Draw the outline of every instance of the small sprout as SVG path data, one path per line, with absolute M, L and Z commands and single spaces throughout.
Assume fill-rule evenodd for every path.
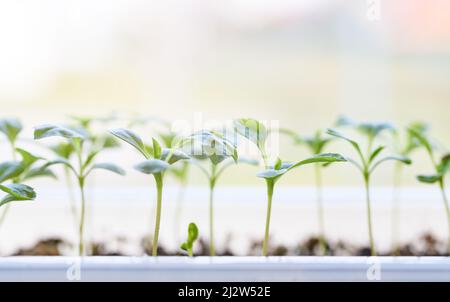
M 430 184 L 438 184 L 441 192 L 447 216 L 448 228 L 448 246 L 447 251 L 450 255 L 450 207 L 448 199 L 446 194 L 445 187 L 445 177 L 450 171 L 450 153 L 443 156 L 440 161 L 436 161 L 435 157 L 435 153 L 431 141 L 425 133 L 420 132 L 416 129 L 410 128 L 409 130 L 412 136 L 417 139 L 421 146 L 425 148 L 428 154 L 433 165 L 434 170 L 434 174 L 428 175 L 420 175 L 416 177 L 420 182 Z
M 381 154 L 385 147 L 384 146 L 380 146 L 374 149 L 372 147 L 375 138 L 384 130 L 391 129 L 391 127 L 384 123 L 375 124 L 358 124 L 356 127 L 360 130 L 367 136 L 368 146 L 367 150 L 364 154 L 359 144 L 354 140 L 347 137 L 337 131 L 329 128 L 327 132 L 330 135 L 348 142 L 356 151 L 359 158 L 359 162 L 346 156 L 346 159 L 355 166 L 356 166 L 363 176 L 364 180 L 366 193 L 367 213 L 368 228 L 370 244 L 371 255 L 375 256 L 376 252 L 372 229 L 372 220 L 370 194 L 370 182 L 371 176 L 375 169 L 384 162 L 392 160 L 400 162 L 404 164 L 411 164 L 411 160 L 403 156 L 387 156 L 378 160 L 379 155 Z
M 134 168 L 139 171 L 145 174 L 152 174 L 155 180 L 157 191 L 157 205 L 155 226 L 153 238 L 152 251 L 152 256 L 157 256 L 157 252 L 161 217 L 163 184 L 165 172 L 175 163 L 181 160 L 190 159 L 184 152 L 178 150 L 179 145 L 175 145 L 170 148 L 162 148 L 159 142 L 153 138 L 151 146 L 144 144 L 143 140 L 136 134 L 133 131 L 121 128 L 120 128 L 110 130 L 110 133 L 115 136 L 131 145 L 143 155 L 146 160 L 136 165 Z
M 219 178 L 228 167 L 239 162 L 252 164 L 252 162 L 244 159 L 241 161 L 238 159 L 236 146 L 222 135 L 212 131 L 204 130 L 187 137 L 184 141 L 184 147 L 190 157 L 197 160 L 192 162 L 198 166 L 208 179 L 209 183 L 209 234 L 210 256 L 215 256 L 214 229 L 214 193 L 215 187 Z M 211 165 L 207 168 L 205 168 L 199 161 L 205 160 Z
M 180 248 L 185 251 L 188 252 L 189 257 L 193 257 L 193 249 L 195 242 L 198 238 L 198 234 L 199 234 L 198 228 L 195 223 L 190 223 L 188 227 L 188 235 L 187 240 L 183 243 L 181 244 Z
M 62 157 L 49 162 L 45 166 L 46 168 L 53 165 L 62 165 L 68 169 L 77 179 L 81 198 L 81 210 L 78 227 L 79 227 L 79 255 L 83 256 L 85 252 L 84 237 L 85 213 L 86 202 L 85 191 L 85 185 L 87 177 L 96 169 L 106 170 L 121 175 L 125 175 L 125 171 L 113 163 L 95 163 L 95 160 L 103 148 L 98 146 L 88 135 L 88 130 L 79 126 L 75 128 L 50 124 L 35 127 L 34 136 L 35 140 L 51 137 L 60 137 L 65 138 L 70 146 L 66 148 L 71 151 L 66 158 Z M 70 158 L 72 154 L 76 157 L 76 164 L 72 164 Z

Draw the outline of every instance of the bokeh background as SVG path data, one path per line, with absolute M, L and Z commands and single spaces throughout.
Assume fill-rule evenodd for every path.
M 449 123 L 450 93 L 450 2 L 443 0 L 352 1 L 328 0 L 295 0 L 159 1 L 130 0 L 86 1 L 22 1 L 0 1 L 0 100 L 2 116 L 17 116 L 23 119 L 27 127 L 44 122 L 63 122 L 67 114 L 106 115 L 112 112 L 129 116 L 134 114 L 158 116 L 163 118 L 192 120 L 195 112 L 202 113 L 204 119 L 226 120 L 242 116 L 279 121 L 281 126 L 291 128 L 305 134 L 330 126 L 339 114 L 346 114 L 358 120 L 393 120 L 400 127 L 413 120 L 424 120 L 433 125 L 433 134 L 446 146 L 450 141 Z M 283 155 L 291 160 L 304 155 L 281 140 Z M 335 172 L 332 182 L 343 184 L 353 181 L 353 174 Z M 297 179 L 308 183 L 310 178 L 299 174 Z
M 194 121 L 197 113 L 204 119 L 224 121 L 245 116 L 277 122 L 302 134 L 311 134 L 317 129 L 332 126 L 338 115 L 345 114 L 359 121 L 393 121 L 400 129 L 412 121 L 421 120 L 431 123 L 433 136 L 439 141 L 442 153 L 450 144 L 450 2 L 446 0 L 370 0 L 229 0 L 217 1 L 195 0 L 114 0 L 94 1 L 20 0 L 14 1 L 0 0 L 0 116 L 15 116 L 21 118 L 26 127 L 21 144 L 32 138 L 32 126 L 48 122 L 66 122 L 68 115 L 104 116 L 113 113 L 121 117 L 140 116 L 157 116 L 165 119 Z M 409 216 L 410 228 L 416 230 L 433 229 L 444 238 L 445 222 L 437 192 L 415 180 L 415 174 L 431 172 L 431 166 L 423 151 L 413 154 L 414 166 L 405 170 L 404 185 L 418 189 L 409 195 L 420 199 L 420 206 Z M 38 219 L 43 235 L 72 230 L 66 222 L 69 218 L 39 207 L 19 204 L 11 212 L 11 218 L 2 230 L 12 252 L 14 239 L 22 245 L 37 237 L 38 228 L 31 229 L 19 217 Z M 141 158 L 126 146 L 121 150 L 108 152 L 105 156 L 118 163 L 130 172 L 126 178 L 102 174 L 94 179 L 101 189 L 97 196 L 108 199 L 113 189 L 148 186 L 149 191 L 153 186 L 152 180 L 130 169 Z M 349 199 L 358 203 L 357 209 L 336 207 L 328 229 L 331 236 L 365 239 L 364 205 L 360 199 L 362 191 L 354 191 Z M 289 232 L 283 227 L 303 221 L 304 233 L 315 230 L 315 209 L 312 203 L 299 210 L 304 216 L 297 216 L 289 207 L 274 213 L 274 232 L 285 239 L 299 234 L 297 227 Z M 112 232 L 111 221 L 136 222 L 136 233 L 146 231 L 150 222 L 142 223 L 135 219 L 139 214 L 145 222 L 151 206 L 145 210 L 128 208 L 109 215 L 104 206 L 97 210 L 97 230 L 89 233 L 101 237 L 104 232 Z M 264 184 L 254 176 L 258 168 L 241 167 L 229 169 L 221 182 L 224 187 L 249 185 L 256 189 L 244 196 L 264 196 Z M 328 187 L 361 187 L 360 175 L 350 165 L 340 165 L 326 170 L 324 180 Z M 218 218 L 220 227 L 239 232 L 249 215 L 260 215 L 254 225 L 262 226 L 265 203 L 253 201 L 259 206 L 257 214 L 252 204 L 247 204 L 248 210 L 241 213 L 241 225 L 225 216 Z M 307 167 L 285 177 L 280 185 L 301 187 L 314 185 L 312 169 Z M 297 160 L 307 155 L 307 150 L 291 145 L 287 138 L 279 138 L 279 152 L 284 159 Z M 62 182 L 39 180 L 33 184 L 42 191 L 39 200 L 65 198 L 63 193 L 56 196 L 52 189 L 64 187 Z M 392 186 L 392 166 L 387 165 L 377 172 L 374 182 L 377 187 Z M 237 219 L 238 193 L 229 195 L 225 190 L 219 199 L 236 201 L 225 209 Z M 186 219 L 197 216 L 201 228 L 207 225 L 206 204 L 201 203 L 202 214 L 195 207 Z M 194 168 L 189 181 L 190 185 L 206 188 L 206 180 Z M 344 143 L 334 143 L 327 151 L 348 152 Z M 302 192 L 281 195 L 294 202 L 302 199 Z M 328 196 L 330 200 L 349 196 L 332 190 Z M 113 197 L 123 202 L 131 198 L 125 191 Z M 1 150 L 2 160 L 9 158 L 9 152 L 3 144 Z M 390 207 L 388 198 L 383 216 L 387 222 Z M 45 224 L 51 219 L 57 219 L 58 229 Z M 147 192 L 137 196 L 147 207 Z M 153 134 L 147 129 L 140 132 L 147 139 Z M 206 191 L 195 196 L 206 202 Z M 389 240 L 380 231 L 378 240 Z M 380 221 L 379 230 L 390 228 Z M 260 227 L 251 230 L 256 238 Z M 123 120 L 113 126 L 127 126 Z M 354 224 L 341 224 L 354 218 Z M 313 200 L 314 193 L 303 195 Z M 123 226 L 114 224 L 119 233 Z M 68 210 L 62 202 L 60 211 Z M 224 241 L 224 231 L 218 235 Z M 404 233 L 411 238 L 416 233 Z

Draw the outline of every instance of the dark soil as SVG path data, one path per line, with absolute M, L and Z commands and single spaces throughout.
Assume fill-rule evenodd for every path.
M 379 254 L 382 256 L 449 256 L 445 251 L 446 244 L 438 239 L 430 233 L 425 233 L 419 237 L 417 241 L 404 244 L 391 251 L 386 251 Z M 277 245 L 269 247 L 269 255 L 276 256 L 322 256 L 322 249 L 318 237 L 310 237 L 293 246 L 281 245 Z M 12 255 L 17 256 L 54 256 L 63 255 L 62 250 L 69 248 L 73 246 L 60 238 L 47 238 L 39 241 L 29 248 L 21 248 Z M 326 241 L 325 255 L 332 256 L 370 256 L 370 249 L 368 246 L 356 246 L 343 241 L 332 242 Z M 126 244 L 126 239 L 120 237 L 113 240 L 119 248 L 114 249 L 102 242 L 91 242 L 89 255 L 98 256 L 124 256 L 126 255 L 120 247 L 121 244 Z M 238 255 L 259 256 L 261 252 L 262 240 L 252 240 L 248 251 L 243 253 L 239 251 Z M 209 243 L 200 237 L 196 245 L 195 256 L 209 256 Z M 230 246 L 232 237 L 228 236 L 223 249 L 216 252 L 217 256 L 233 256 L 234 254 Z M 166 249 L 163 245 L 158 248 L 158 255 L 163 256 L 177 256 L 186 255 L 182 250 L 176 251 Z M 151 255 L 151 243 L 148 237 L 141 239 L 141 246 L 142 254 Z

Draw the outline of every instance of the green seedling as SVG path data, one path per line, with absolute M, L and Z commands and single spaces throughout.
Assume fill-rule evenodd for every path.
M 117 141 L 109 135 L 105 134 L 98 135 L 94 133 L 92 128 L 97 124 L 103 125 L 115 120 L 115 116 L 109 116 L 96 118 L 92 117 L 74 116 L 69 116 L 71 122 L 68 128 L 77 129 L 84 134 L 86 143 L 88 140 L 91 150 L 103 150 L 118 147 L 119 145 Z M 48 148 L 58 157 L 69 161 L 76 157 L 76 154 L 73 143 L 69 141 L 59 141 Z M 74 188 L 69 167 L 65 165 L 63 166 L 64 172 L 64 178 L 68 189 L 71 214 L 78 229 L 78 212 L 77 208 Z
M 429 126 L 422 122 L 413 122 L 407 127 L 406 131 L 401 132 L 396 130 L 393 131 L 393 137 L 395 149 L 398 154 L 404 157 L 410 157 L 421 145 L 419 141 L 408 129 L 413 129 L 421 134 L 425 134 L 428 132 Z M 403 166 L 402 162 L 397 162 L 394 167 L 393 193 L 392 212 L 391 232 L 392 234 L 392 250 L 398 253 L 398 241 L 400 230 L 400 208 L 399 204 L 400 200 L 400 189 L 402 184 Z
M 20 169 L 14 170 L 18 172 L 21 168 L 21 172 L 11 179 L 12 182 L 16 184 L 26 182 L 33 178 L 44 177 L 50 177 L 57 178 L 50 169 L 46 167 L 46 162 L 44 158 L 33 154 L 25 149 L 16 147 L 19 136 L 23 129 L 23 127 L 20 120 L 13 118 L 0 119 L 0 132 L 3 133 L 9 144 L 11 149 L 11 156 L 14 161 L 5 163 L 6 166 L 11 165 L 11 170 L 13 166 L 19 168 L 17 164 L 18 160 L 18 155 L 21 159 L 20 164 Z M 10 204 L 6 202 L 0 217 L 0 227 L 6 219 Z M 12 197 L 7 197 L 8 201 Z
M 215 256 L 214 227 L 214 191 L 218 180 L 225 170 L 232 165 L 240 162 L 242 163 L 257 164 L 257 162 L 244 159 L 238 160 L 237 147 L 222 135 L 216 132 L 205 130 L 203 130 L 192 135 L 185 139 L 185 148 L 189 148 L 188 155 L 197 160 L 204 160 L 209 163 L 209 167 L 205 168 L 201 163 L 197 161 L 192 162 L 197 165 L 207 178 L 209 182 L 209 234 L 210 256 Z
M 128 126 L 130 129 L 138 126 L 144 126 L 148 124 L 152 124 L 152 130 L 160 140 L 165 148 L 172 148 L 175 144 L 179 133 L 173 132 L 171 123 L 167 120 L 156 117 L 142 117 L 136 116 L 130 120 Z M 176 202 L 174 214 L 174 228 L 175 238 L 179 238 L 180 223 L 183 209 L 182 205 L 185 195 L 188 180 L 189 170 L 189 161 L 182 161 L 181 163 L 171 167 L 171 169 L 167 170 L 167 173 L 171 175 L 180 186 Z
M 325 148 L 333 139 L 328 137 L 323 137 L 321 130 L 316 131 L 315 135 L 309 136 L 302 136 L 293 131 L 286 129 L 280 129 L 280 133 L 289 136 L 293 140 L 294 144 L 299 145 L 303 145 L 307 147 L 311 155 L 317 155 L 323 153 Z M 327 250 L 325 238 L 325 221 L 324 217 L 323 196 L 322 174 L 321 170 L 324 165 L 319 163 L 320 164 L 315 164 L 315 183 L 317 191 L 316 193 L 317 203 L 317 210 L 319 230 L 319 242 L 320 246 L 321 254 L 326 254 Z
M 81 202 L 79 220 L 79 242 L 78 251 L 80 256 L 85 255 L 84 233 L 86 201 L 85 191 L 86 179 L 94 170 L 103 169 L 121 175 L 125 175 L 125 171 L 113 163 L 96 163 L 96 159 L 103 149 L 90 141 L 86 129 L 80 127 L 76 128 L 48 124 L 35 127 L 34 136 L 35 140 L 51 137 L 60 137 L 65 138 L 72 148 L 76 163 L 72 163 L 68 158 L 58 158 L 46 164 L 46 167 L 59 164 L 67 167 L 72 174 L 76 177 L 80 195 Z
M 403 156 L 388 156 L 378 159 L 380 155 L 385 148 L 384 146 L 380 146 L 374 149 L 372 148 L 375 138 L 383 131 L 391 128 L 386 124 L 372 124 L 366 123 L 357 126 L 361 133 L 365 134 L 367 137 L 367 150 L 364 154 L 359 143 L 332 129 L 328 129 L 328 134 L 343 140 L 351 144 L 351 145 L 356 151 L 359 158 L 359 162 L 351 158 L 347 157 L 345 158 L 356 167 L 361 173 L 363 177 L 365 186 L 367 209 L 367 218 L 371 255 L 376 256 L 376 251 L 372 228 L 371 198 L 370 197 L 370 183 L 372 174 L 377 167 L 384 162 L 393 160 L 406 164 L 411 164 L 411 160 Z
M 153 175 L 156 184 L 157 194 L 157 202 L 155 226 L 153 237 L 152 250 L 152 255 L 157 257 L 158 240 L 161 220 L 162 198 L 164 179 L 165 172 L 175 163 L 180 160 L 189 159 L 189 157 L 183 152 L 177 149 L 178 145 L 174 145 L 174 149 L 162 148 L 160 144 L 156 139 L 152 138 L 152 145 L 146 145 L 140 137 L 132 131 L 121 128 L 110 130 L 110 133 L 131 145 L 143 155 L 146 160 L 135 166 L 135 169 L 145 174 Z
M 446 194 L 445 187 L 445 177 L 448 172 L 450 172 L 450 153 L 443 156 L 440 161 L 436 161 L 436 157 L 431 140 L 423 133 L 420 132 L 416 129 L 410 128 L 409 131 L 413 137 L 417 139 L 422 147 L 424 148 L 428 154 L 434 169 L 434 174 L 428 175 L 420 175 L 416 177 L 420 182 L 430 184 L 438 184 L 442 195 L 443 200 L 447 218 L 448 226 L 448 242 L 447 253 L 450 254 L 450 208 L 448 199 Z
M 281 176 L 298 167 L 308 164 L 314 164 L 319 163 L 330 164 L 334 162 L 341 162 L 346 161 L 343 157 L 338 154 L 331 153 L 325 154 L 320 154 L 299 162 L 293 163 L 285 163 L 278 159 L 274 165 L 270 165 L 269 158 L 266 147 L 266 142 L 269 132 L 262 123 L 254 119 L 239 119 L 234 121 L 235 130 L 240 134 L 256 145 L 260 153 L 266 170 L 256 175 L 259 177 L 265 179 L 267 192 L 267 207 L 265 229 L 262 251 L 262 256 L 267 256 L 268 245 L 270 229 L 270 221 L 271 217 L 272 201 L 275 183 L 281 178 Z
M 193 250 L 195 242 L 198 238 L 199 231 L 195 223 L 190 223 L 188 227 L 188 235 L 187 240 L 183 243 L 181 244 L 180 248 L 185 251 L 188 252 L 189 257 L 193 257 Z

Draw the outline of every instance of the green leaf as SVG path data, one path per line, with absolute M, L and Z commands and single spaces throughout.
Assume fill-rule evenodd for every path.
M 254 119 L 248 118 L 240 118 L 242 119 L 237 119 L 233 121 L 235 130 L 240 134 L 258 146 L 259 148 L 264 147 L 268 134 L 268 132 L 264 124 Z
M 408 158 L 403 156 L 388 156 L 384 158 L 383 158 L 377 162 L 373 164 L 374 165 L 370 168 L 370 172 L 373 172 L 377 166 L 386 161 L 396 161 L 401 162 L 405 164 L 409 165 L 413 162 Z
M 24 171 L 25 167 L 21 162 L 15 161 L 8 161 L 6 162 L 0 163 L 0 183 L 1 183 L 9 179 L 12 179 L 17 177 L 20 176 L 23 171 Z
M 168 162 L 169 164 L 173 164 L 181 160 L 187 160 L 191 158 L 185 153 L 180 150 L 176 149 L 175 150 L 173 149 L 164 148 L 162 151 L 161 158 L 162 160 L 166 160 L 167 156 L 170 154 L 171 154 L 170 158 Z
M 435 183 L 441 180 L 442 179 L 442 175 L 420 175 L 416 178 L 421 182 L 431 184 Z
M 336 153 L 322 153 L 324 154 L 319 154 L 306 159 L 292 164 L 288 169 L 289 170 L 308 164 L 319 163 L 326 163 L 328 164 L 336 162 L 347 162 L 347 159 L 341 155 Z
M 122 140 L 128 143 L 134 147 L 140 152 L 145 156 L 143 157 L 149 158 L 150 156 L 146 149 L 146 148 L 142 140 L 138 135 L 131 131 L 126 129 L 120 128 L 116 128 L 118 129 L 114 129 L 110 130 L 110 133 Z
M 276 169 L 270 168 L 258 173 L 257 174 L 256 176 L 261 178 L 270 179 L 277 179 L 288 171 L 288 169 Z
M 6 200 L 2 200 L 2 204 L 0 204 L 0 206 L 7 202 L 13 201 L 26 200 L 31 200 L 35 198 L 36 196 L 34 189 L 26 185 L 13 183 L 14 184 L 0 185 L 0 189 L 9 195 L 10 196 Z
M 369 161 L 370 164 L 385 148 L 385 146 L 380 146 L 374 150 L 370 156 Z
M 275 163 L 274 168 L 276 170 L 280 170 L 282 166 L 283 163 L 281 159 L 279 158 L 278 157 Z
M 76 170 L 68 160 L 63 158 L 58 159 L 47 162 L 44 166 L 46 168 L 47 168 L 54 165 L 58 165 L 60 164 L 65 166 L 72 170 L 72 172 L 76 175 L 78 175 L 78 173 Z
M 57 144 L 50 147 L 51 150 L 57 155 L 62 158 L 69 159 L 71 155 L 74 151 L 74 147 L 71 143 L 65 142 L 61 142 Z
M 33 168 L 31 169 L 21 178 L 23 181 L 35 178 L 42 177 L 50 177 L 56 179 L 57 177 L 52 170 L 48 169 L 46 165 L 47 164 L 45 164 L 40 167 Z
M 420 132 L 416 129 L 412 128 L 409 128 L 408 130 L 412 137 L 414 137 L 419 143 L 421 145 L 425 148 L 430 155 L 433 153 L 433 147 L 430 141 L 425 134 Z
M 198 228 L 195 223 L 190 223 L 188 227 L 188 236 L 187 240 L 183 243 L 181 244 L 180 248 L 185 251 L 192 253 L 193 246 L 195 242 L 198 238 L 199 233 Z
M 99 154 L 100 150 L 94 150 L 90 151 L 86 158 L 85 163 L 84 161 L 83 168 L 84 168 L 88 167 L 93 161 L 98 154 Z
M 141 172 L 145 174 L 153 174 L 160 173 L 166 170 L 171 166 L 168 162 L 158 159 L 149 159 L 151 160 L 147 160 L 140 163 L 134 167 L 136 170 Z
M 42 125 L 35 127 L 34 134 L 34 138 L 36 139 L 40 139 L 48 137 L 56 137 L 54 136 L 61 137 L 71 139 L 78 139 L 82 140 L 86 137 L 81 133 L 80 132 L 68 127 L 61 126 L 50 124 L 44 124 L 46 125 Z
M 107 170 L 120 175 L 124 175 L 126 174 L 125 170 L 116 165 L 112 163 L 98 163 L 92 166 L 92 170 L 95 169 L 100 169 Z
M 152 138 L 152 145 L 153 155 L 155 159 L 161 159 L 162 151 L 161 145 L 159 143 L 156 139 Z
M 395 130 L 394 126 L 392 124 L 384 122 L 380 122 L 382 123 L 361 123 L 357 125 L 357 130 L 358 130 L 364 134 L 373 138 L 377 136 L 382 132 L 386 130 L 391 130 L 391 131 Z
M 16 139 L 19 133 L 22 131 L 23 127 L 21 123 L 18 119 L 12 118 L 5 118 L 0 120 L 0 132 L 4 133 L 4 134 L 10 142 L 14 142 Z
M 20 148 L 16 148 L 16 150 L 20 155 L 22 157 L 22 161 L 25 167 L 29 167 L 30 166 L 37 161 L 43 159 L 42 157 L 35 155 L 25 150 Z
M 350 143 L 356 150 L 362 159 L 363 157 L 359 144 L 355 141 L 349 138 L 348 138 L 335 130 L 331 129 L 327 129 L 327 134 L 331 135 L 338 138 L 342 139 Z
M 437 171 L 442 175 L 443 175 L 449 171 L 450 171 L 450 154 L 446 154 L 441 160 L 441 161 L 437 167 Z
M 209 158 L 214 165 L 217 165 L 229 157 L 232 157 L 236 163 L 238 157 L 237 152 L 237 148 L 220 134 L 218 133 L 206 130 L 202 130 L 201 132 L 195 133 L 188 137 L 183 140 L 182 144 L 184 148 L 188 152 L 189 156 L 199 159 L 204 159 Z

